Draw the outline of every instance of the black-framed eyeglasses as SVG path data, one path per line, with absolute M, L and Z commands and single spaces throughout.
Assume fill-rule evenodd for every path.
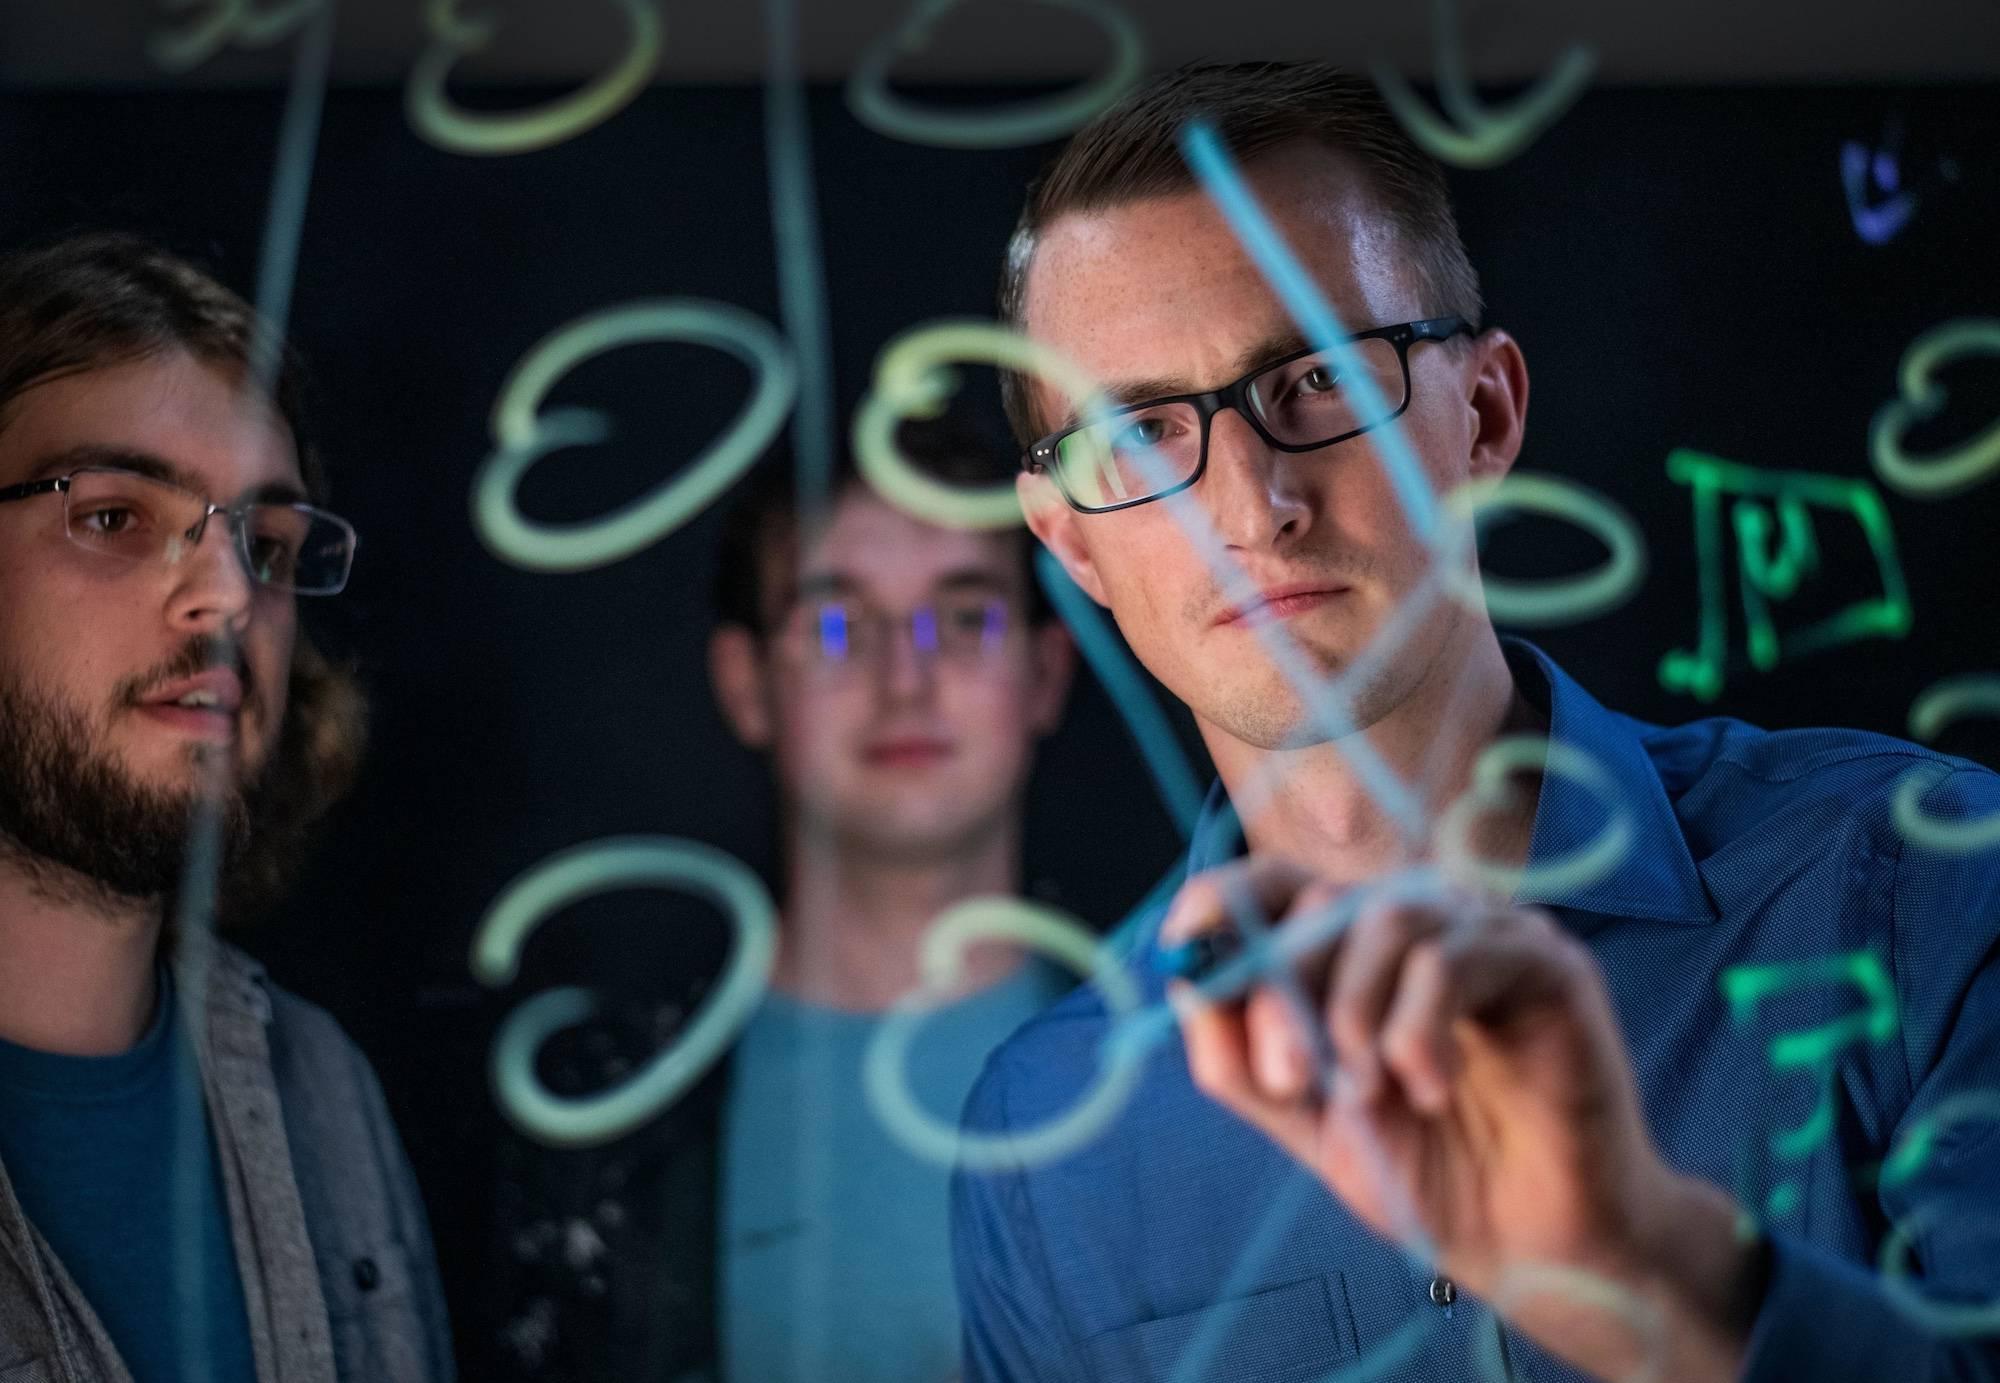
M 347 520 L 305 503 L 251 500 L 223 506 L 182 487 L 132 470 L 114 467 L 85 467 L 66 475 L 0 488 L 0 504 L 51 492 L 63 496 L 65 531 L 72 542 L 93 553 L 130 563 L 176 562 L 199 544 L 211 517 L 222 515 L 232 539 L 232 546 L 248 575 L 262 586 L 303 595 L 333 595 L 345 587 L 358 537 Z
M 1441 341 L 1477 330 L 1461 317 L 1447 316 L 1374 328 L 1345 338 L 1351 362 L 1374 387 L 1364 387 L 1341 369 L 1339 354 L 1310 347 L 1265 365 L 1214 391 L 1161 398 L 1102 411 L 1034 443 L 1023 458 L 1024 469 L 1051 474 L 1071 507 L 1085 513 L 1110 512 L 1155 500 L 1193 486 L 1206 469 L 1211 418 L 1226 407 L 1238 411 L 1271 447 L 1289 454 L 1313 451 L 1352 438 L 1401 416 L 1410 402 L 1409 348 L 1421 340 Z

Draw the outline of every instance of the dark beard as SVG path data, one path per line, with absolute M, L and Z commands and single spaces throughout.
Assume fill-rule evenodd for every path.
M 113 758 L 92 752 L 91 726 L 79 712 L 21 687 L 0 685 L 0 852 L 27 868 L 43 889 L 66 895 L 94 891 L 132 900 L 161 900 L 178 891 L 197 794 L 156 789 L 134 781 Z M 222 869 L 227 872 L 249 848 L 251 812 L 244 793 L 233 784 L 222 803 Z M 208 766 L 191 757 L 192 782 L 208 776 Z

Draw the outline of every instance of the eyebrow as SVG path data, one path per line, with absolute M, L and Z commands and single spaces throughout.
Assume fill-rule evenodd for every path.
M 64 449 L 43 458 L 26 479 L 30 483 L 90 467 L 124 470 L 205 496 L 208 490 L 200 478 L 160 456 L 126 448 L 96 444 L 87 444 Z M 273 481 L 251 488 L 238 502 L 275 503 L 306 503 L 309 498 L 299 486 L 287 481 Z
M 1010 591 L 1009 583 L 995 572 L 977 566 L 949 569 L 932 582 L 931 595 L 978 594 L 1006 595 Z M 815 599 L 851 597 L 864 594 L 860 584 L 837 572 L 827 572 L 804 577 L 794 585 L 789 593 L 788 605 Z
M 1209 392 L 1186 376 L 1157 376 L 1105 385 L 1102 391 L 1103 397 L 1120 408 L 1155 400 Z M 1231 382 L 1276 361 L 1304 350 L 1309 343 L 1300 331 L 1293 329 L 1267 336 L 1239 354 L 1232 365 Z M 1073 402 L 1053 431 L 1062 431 L 1077 425 L 1078 415 Z

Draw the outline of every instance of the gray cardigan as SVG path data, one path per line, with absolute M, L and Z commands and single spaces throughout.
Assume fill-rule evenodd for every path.
M 455 1376 L 449 1329 L 425 1214 L 377 1082 L 362 1055 L 329 1015 L 278 988 L 251 958 L 218 941 L 175 967 L 178 992 L 190 1002 L 206 987 L 207 1020 L 198 1046 L 259 1383 L 449 1383 Z M 39 1233 L 25 1218 L 4 1169 L 0 1167 L 0 1383 L 132 1383 L 98 1319 Z

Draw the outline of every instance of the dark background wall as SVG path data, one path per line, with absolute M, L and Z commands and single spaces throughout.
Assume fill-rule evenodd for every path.
M 375 746 L 369 771 L 287 913 L 248 941 L 285 983 L 337 1013 L 379 1069 L 428 1195 L 470 1364 L 495 1186 L 490 1151 L 499 1126 L 483 1075 L 487 1038 L 517 997 L 560 977 L 643 992 L 714 952 L 714 920 L 657 893 L 586 904 L 543 928 L 521 987 L 490 996 L 470 979 L 465 954 L 479 916 L 508 880 L 557 849 L 609 834 L 655 832 L 708 840 L 769 871 L 769 794 L 756 761 L 730 743 L 709 699 L 703 663 L 714 511 L 633 558 L 586 574 L 535 576 L 500 563 L 473 536 L 467 499 L 499 381 L 534 341 L 581 314 L 647 295 L 710 297 L 780 321 L 759 92 L 751 88 L 659 88 L 591 134 L 544 152 L 487 161 L 444 154 L 413 136 L 392 89 L 337 89 L 326 106 L 300 260 L 292 325 L 316 366 L 337 505 L 364 534 L 351 592 L 310 612 L 324 641 L 360 659 L 375 692 Z M 1636 597 L 1608 616 L 1538 636 L 1605 700 L 1651 718 L 1684 718 L 1702 709 L 1655 680 L 1661 654 L 1695 639 L 1697 577 L 1690 493 L 1665 475 L 1668 450 L 1688 446 L 1758 468 L 1868 479 L 1867 430 L 1913 337 L 1949 318 L 1999 315 L 2000 92 L 1991 87 L 1596 89 L 1520 158 L 1494 172 L 1454 174 L 1465 229 L 1498 322 L 1522 340 L 1536 380 L 1524 468 L 1575 478 L 1614 498 L 1644 526 L 1651 567 Z M 0 95 L 0 242 L 90 225 L 141 229 L 206 258 L 246 293 L 254 284 L 282 95 L 249 92 L 16 92 Z M 989 314 L 996 259 L 1040 150 L 957 152 L 918 148 L 863 129 L 829 88 L 811 98 L 841 428 L 884 341 L 926 318 Z M 1942 675 L 1993 668 L 1995 486 L 1943 504 L 1886 495 L 1916 615 L 1911 634 L 1823 652 L 1765 673 L 1734 667 L 1715 709 L 1774 725 L 1831 722 L 1901 732 L 1911 698 Z M 1086 677 L 1067 725 L 1047 746 L 1031 804 L 1030 887 L 1099 925 L 1113 922 L 1169 864 L 1178 840 L 1113 709 Z M 691 455 L 738 407 L 745 373 L 713 351 L 660 344 L 619 351 L 572 373 L 551 401 L 605 406 L 620 423 L 611 444 L 553 455 L 523 486 L 523 507 L 542 519 L 584 518 L 640 493 Z M 1878 141 L 1900 128 L 1900 176 L 1920 197 L 1911 224 L 1886 246 L 1862 243 L 1837 170 L 1843 140 Z M 1849 516 L 1819 514 L 1824 569 L 1777 613 L 1792 628 L 1877 592 L 1874 568 Z M 1545 520 L 1522 520 L 1496 534 L 1493 567 L 1517 575 L 1581 570 L 1601 549 Z M 1916 439 L 1942 448 L 2000 417 L 2000 358 L 1954 367 L 1951 407 Z M 2000 745 L 1971 723 L 1945 744 L 1993 759 Z M 1733 648 L 1744 647 L 1732 583 Z

